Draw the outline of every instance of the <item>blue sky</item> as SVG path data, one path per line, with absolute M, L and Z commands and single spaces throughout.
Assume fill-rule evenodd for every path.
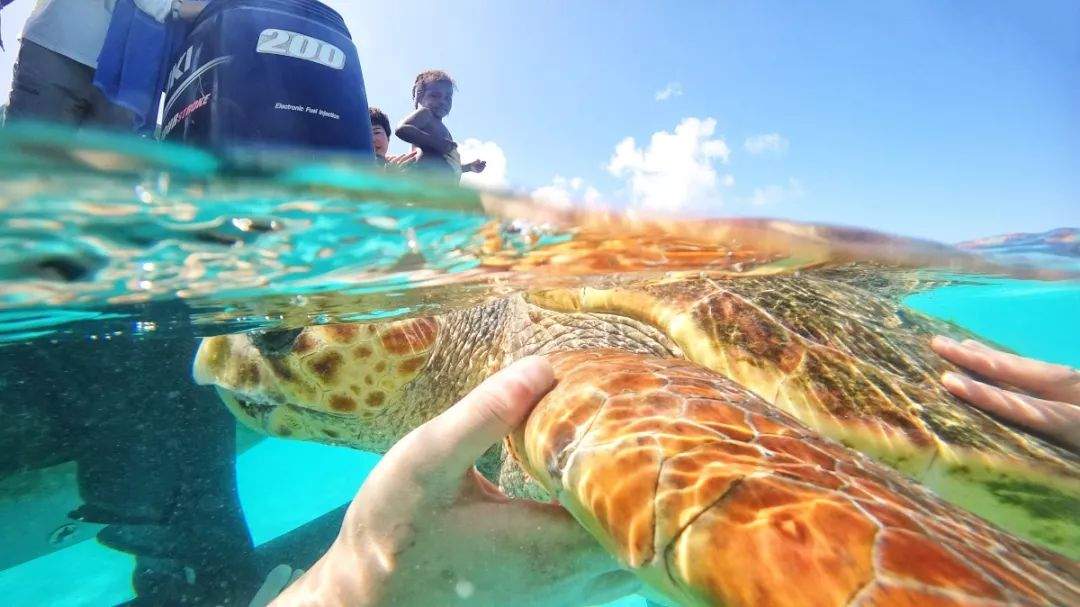
M 495 159 L 488 180 L 549 197 L 593 198 L 661 211 L 711 215 L 765 215 L 863 226 L 948 241 L 1012 231 L 1037 231 L 1080 223 L 1080 2 L 857 2 L 653 3 L 631 2 L 417 2 L 397 4 L 330 0 L 345 17 L 361 52 L 370 101 L 398 120 L 409 110 L 412 76 L 429 66 L 447 69 L 460 86 L 448 124 L 467 156 L 476 149 Z M 6 91 L 20 14 L 30 0 L 18 0 L 2 14 L 7 49 L 0 67 L 0 91 Z

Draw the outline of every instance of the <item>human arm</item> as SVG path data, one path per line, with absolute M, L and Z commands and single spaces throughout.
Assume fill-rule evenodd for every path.
M 1075 452 L 1080 450 L 1080 372 L 1067 366 L 1052 364 L 999 351 L 973 340 L 959 342 L 937 335 L 931 342 L 932 349 L 945 359 L 989 381 L 1008 384 L 1017 390 L 1007 390 L 958 373 L 948 372 L 942 376 L 942 383 L 955 396 L 983 410 L 1048 438 Z
M 555 383 L 550 365 L 543 359 L 528 357 L 489 378 L 457 404 L 400 440 L 383 458 L 364 483 L 347 512 L 339 536 L 325 555 L 273 603 L 276 607 L 321 605 L 392 606 L 471 604 L 536 606 L 597 604 L 634 592 L 638 585 L 560 505 L 510 499 L 475 470 L 472 462 L 525 419 L 534 405 Z
M 179 4 L 178 11 L 178 18 L 185 20 L 192 20 L 196 18 L 209 3 L 209 0 L 184 0 Z
M 401 139 L 420 148 L 432 149 L 441 154 L 448 153 L 457 147 L 456 143 L 450 139 L 432 134 L 431 128 L 437 120 L 430 110 L 421 107 L 405 118 L 397 128 L 394 133 Z

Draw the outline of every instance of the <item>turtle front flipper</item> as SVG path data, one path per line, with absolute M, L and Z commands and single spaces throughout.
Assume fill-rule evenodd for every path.
M 680 605 L 841 605 L 864 604 L 955 605 L 985 602 L 1080 605 L 1080 569 L 1075 562 L 1009 534 L 941 500 L 903 476 L 807 429 L 804 425 L 728 379 L 693 363 L 608 351 L 591 351 L 552 355 L 559 385 L 540 402 L 524 427 L 509 442 L 521 465 L 567 508 L 613 554 L 644 581 Z

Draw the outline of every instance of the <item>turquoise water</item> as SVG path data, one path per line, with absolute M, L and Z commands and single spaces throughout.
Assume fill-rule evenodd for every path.
M 244 513 L 256 545 L 261 545 L 349 501 L 379 457 L 343 448 L 269 438 L 239 456 L 237 463 L 238 478 Z M 1080 367 L 1080 315 L 1080 288 L 1075 285 L 1050 286 L 1018 282 L 1005 284 L 945 287 L 909 297 L 907 302 L 916 309 L 948 319 L 1020 353 Z M 12 607 L 48 604 L 63 607 L 115 604 L 133 598 L 129 578 L 134 559 L 90 540 L 0 572 L 0 591 Z M 644 605 L 643 600 L 631 597 L 609 605 L 625 607 Z M 66 572 L 58 579 L 56 571 Z
M 909 296 L 906 301 L 910 306 L 942 319 L 953 321 L 1002 345 L 1028 356 L 1080 368 L 1080 289 L 1074 284 L 1042 284 L 1018 281 L 1000 281 L 1000 284 L 958 285 Z
M 95 348 L 111 352 L 121 377 L 158 372 L 151 360 L 124 360 L 125 347 L 109 351 L 108 343 L 145 343 L 152 360 L 156 345 L 217 333 L 317 323 L 364 320 L 438 311 L 518 289 L 594 279 L 596 271 L 559 263 L 531 274 L 505 269 L 535 252 L 582 236 L 563 216 L 504 199 L 495 203 L 471 191 L 435 188 L 340 166 L 305 165 L 267 171 L 238 171 L 199 151 L 48 130 L 0 133 L 0 352 Z M 985 268 L 981 260 L 938 246 L 821 229 L 801 240 L 788 225 L 783 230 L 738 232 L 770 235 L 794 259 L 813 262 L 817 256 L 894 261 L 917 268 L 943 261 L 951 283 L 907 297 L 910 306 L 963 326 L 993 342 L 1029 356 L 1080 367 L 1080 282 L 1020 280 L 1041 268 L 1009 266 L 1010 278 L 957 274 L 963 268 Z M 134 558 L 91 539 L 100 527 L 82 522 L 63 532 L 68 511 L 79 504 L 72 470 L 49 474 L 12 502 L 0 491 L 0 543 L 21 556 L 0 565 L 0 592 L 8 605 L 110 605 L 131 599 Z M 234 472 L 244 521 L 256 547 L 267 545 L 349 501 L 379 456 L 348 449 L 270 438 L 256 442 L 243 434 Z M 1078 267 L 1074 258 L 1060 258 L 1045 266 L 1069 273 Z M 43 382 L 64 381 L 79 389 L 82 378 L 45 375 Z M 28 429 L 14 441 L 40 431 L 32 419 L 17 417 Z M 177 386 L 165 385 L 150 400 L 167 400 Z M 0 373 L 0 383 L 17 384 L 20 373 Z M 173 365 L 184 382 L 189 357 Z M 629 236 L 618 229 L 593 243 Z M 630 597 L 612 605 L 643 605 L 641 598 Z M 63 374 L 68 361 L 52 361 Z M 1009 251 L 994 250 L 1002 261 Z M 672 268 L 646 267 L 652 273 Z

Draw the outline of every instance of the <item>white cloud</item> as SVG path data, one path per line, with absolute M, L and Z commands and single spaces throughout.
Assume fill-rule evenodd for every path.
M 755 135 L 747 138 L 744 143 L 744 147 L 749 154 L 756 155 L 760 155 L 768 153 L 779 155 L 785 154 L 789 146 L 789 141 L 776 132 L 767 134 Z
M 804 190 L 800 181 L 796 179 L 791 178 L 786 186 L 776 185 L 770 185 L 760 188 L 755 188 L 749 200 L 750 203 L 756 206 L 762 206 L 776 204 L 781 202 L 801 198 L 804 194 Z
M 578 177 L 567 179 L 559 175 L 555 175 L 551 184 L 538 188 L 531 193 L 532 197 L 539 200 L 560 208 L 570 208 L 577 200 L 589 205 L 595 203 L 600 199 L 600 193 L 596 188 L 586 185 L 582 179 Z
M 731 174 L 725 174 L 722 179 L 722 185 L 726 187 L 733 187 L 735 184 L 735 177 Z
M 676 210 L 688 205 L 700 206 L 719 203 L 718 177 L 715 167 L 716 163 L 726 163 L 730 155 L 730 150 L 722 138 L 713 138 L 717 121 L 711 118 L 701 119 L 690 117 L 682 120 L 672 133 L 661 131 L 653 133 L 647 148 L 639 148 L 631 136 L 619 142 L 606 168 L 613 176 L 625 179 L 633 204 L 653 210 Z
M 458 145 L 458 151 L 462 162 L 467 163 L 477 159 L 486 161 L 486 167 L 483 173 L 466 173 L 462 175 L 461 184 L 477 188 L 501 188 L 507 186 L 507 162 L 505 154 L 499 145 L 492 141 L 483 141 L 473 138 L 468 138 Z
M 655 97 L 656 101 L 665 101 L 673 97 L 677 97 L 683 95 L 683 89 L 681 83 L 677 82 L 670 82 L 662 89 L 655 93 Z

